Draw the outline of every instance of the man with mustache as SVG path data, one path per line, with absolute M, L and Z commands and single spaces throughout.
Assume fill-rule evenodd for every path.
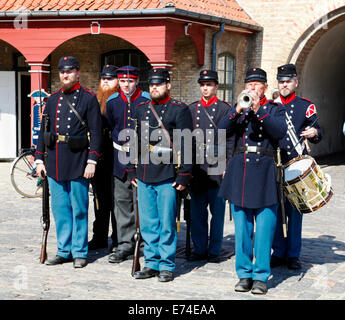
M 112 230 L 112 240 L 111 249 L 117 247 L 117 237 L 116 224 L 113 207 L 113 179 L 112 175 L 113 165 L 113 148 L 110 129 L 106 117 L 106 102 L 108 98 L 118 90 L 118 81 L 116 72 L 118 67 L 111 65 L 105 65 L 102 70 L 97 94 L 97 98 L 100 105 L 100 109 L 102 122 L 102 152 L 101 157 L 96 167 L 96 172 L 94 177 L 91 181 L 94 195 L 94 204 L 95 220 L 93 224 L 93 236 L 89 243 L 89 250 L 93 250 L 108 247 L 108 241 L 109 221 L 111 218 Z
M 296 96 L 295 90 L 298 86 L 298 81 L 296 67 L 291 63 L 278 67 L 277 79 L 280 96 L 274 101 L 282 104 L 286 113 L 286 117 L 289 117 L 295 129 L 297 136 L 297 140 L 303 137 L 311 143 L 317 143 L 321 141 L 322 136 L 322 132 L 318 122 L 316 107 L 310 100 Z M 273 244 L 273 251 L 271 259 L 271 267 L 275 267 L 286 264 L 289 269 L 296 270 L 301 269 L 301 263 L 299 259 L 301 249 L 302 225 L 302 215 L 291 205 L 289 201 L 285 201 L 285 209 L 288 220 L 288 227 L 287 238 L 283 238 L 281 208 L 279 207 L 276 233 Z M 305 148 L 303 142 L 295 146 L 287 133 L 280 143 L 282 165 L 301 154 L 308 154 L 307 148 Z M 304 149 L 298 152 L 298 148 Z
M 219 195 L 230 201 L 235 225 L 236 272 L 240 280 L 235 286 L 235 292 L 245 292 L 250 290 L 254 294 L 267 294 L 267 281 L 270 275 L 270 254 L 276 225 L 278 202 L 278 192 L 276 179 L 275 156 L 279 141 L 285 134 L 287 129 L 283 110 L 267 100 L 265 94 L 267 87 L 267 76 L 265 71 L 259 68 L 251 68 L 247 70 L 245 81 L 245 92 L 251 96 L 253 102 L 249 108 L 244 108 L 239 102 L 233 107 L 219 125 L 219 129 L 227 129 L 230 135 L 235 135 L 236 146 L 234 154 L 228 167 L 221 185 Z M 255 240 L 253 245 L 254 227 L 254 219 L 256 223 Z
M 80 85 L 79 81 L 80 73 L 79 61 L 73 57 L 67 56 L 60 58 L 58 66 L 61 89 L 51 95 L 48 99 L 44 113 L 48 115 L 49 119 L 48 126 L 49 130 L 48 134 L 44 134 L 44 125 L 41 126 L 35 158 L 37 165 L 37 172 L 42 179 L 41 170 L 47 175 L 51 197 L 51 206 L 55 221 L 57 237 L 57 253 L 55 257 L 47 261 L 46 265 L 56 265 L 68 262 L 73 258 L 75 268 L 82 268 L 87 265 L 88 243 L 88 194 L 89 180 L 94 176 L 97 162 L 100 156 L 101 138 L 101 122 L 99 105 L 95 93 Z M 43 164 L 44 150 L 44 144 L 47 144 L 48 152 L 46 165 Z M 90 142 L 88 138 L 88 131 L 90 135 Z
M 168 282 L 173 280 L 173 273 L 175 269 L 175 262 L 177 239 L 176 210 L 176 191 L 184 191 L 191 177 L 192 164 L 185 163 L 183 141 L 182 142 L 180 167 L 176 169 L 173 160 L 178 151 L 172 146 L 174 129 L 179 130 L 188 129 L 192 132 L 192 118 L 188 107 L 183 103 L 171 98 L 169 94 L 171 88 L 169 71 L 164 68 L 150 69 L 149 76 L 149 84 L 151 100 L 137 105 L 138 135 L 139 144 L 138 149 L 138 164 L 136 169 L 133 164 L 128 164 L 128 178 L 138 189 L 139 218 L 141 234 L 145 242 L 144 248 L 145 266 L 142 270 L 134 273 L 134 279 L 144 279 L 158 276 L 159 282 Z M 162 158 L 158 159 L 160 154 Z M 155 134 L 159 135 L 154 138 Z
M 119 263 L 132 257 L 135 245 L 134 237 L 136 230 L 135 219 L 136 221 L 136 213 L 134 212 L 132 184 L 127 180 L 126 164 L 122 161 L 126 156 L 129 151 L 127 141 L 122 141 L 120 133 L 124 133 L 132 131 L 135 125 L 134 120 L 136 116 L 136 109 L 139 104 L 150 100 L 148 93 L 140 90 L 138 86 L 139 80 L 139 69 L 132 66 L 124 66 L 116 70 L 117 74 L 120 90 L 108 98 L 106 105 L 106 117 L 110 127 L 112 135 L 114 158 L 113 172 L 114 178 L 114 208 L 117 227 L 117 237 L 118 243 L 117 250 L 109 255 L 108 261 L 111 263 Z

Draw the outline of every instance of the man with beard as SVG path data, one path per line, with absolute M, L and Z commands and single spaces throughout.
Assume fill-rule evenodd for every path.
M 75 268 L 83 268 L 87 265 L 88 243 L 88 193 L 89 181 L 94 175 L 97 162 L 100 156 L 101 138 L 101 122 L 99 105 L 95 94 L 88 89 L 80 85 L 79 81 L 80 73 L 78 60 L 73 57 L 62 57 L 59 61 L 58 67 L 61 84 L 61 89 L 51 95 L 48 99 L 44 113 L 48 115 L 48 133 L 44 133 L 44 125 L 41 126 L 35 159 L 37 164 L 37 172 L 42 179 L 41 170 L 47 175 L 51 197 L 51 206 L 55 221 L 57 236 L 57 255 L 52 259 L 47 261 L 46 265 L 56 265 L 68 262 L 73 258 Z M 46 144 L 48 150 L 46 166 L 43 164 L 44 144 Z M 88 138 L 88 131 L 90 135 L 90 142 Z
M 228 112 L 230 108 L 229 104 L 217 98 L 216 93 L 218 86 L 218 75 L 216 71 L 210 70 L 201 70 L 198 81 L 202 95 L 201 99 L 193 103 L 189 106 L 193 120 L 194 129 L 203 131 L 204 140 L 196 142 L 196 152 L 197 158 L 202 151 L 203 156 L 201 164 L 196 163 L 193 168 L 191 186 L 191 236 L 194 246 L 194 253 L 187 259 L 190 261 L 207 260 L 214 263 L 218 263 L 222 244 L 224 223 L 225 207 L 225 203 L 224 199 L 218 196 L 219 186 L 222 179 L 222 172 L 217 175 L 212 175 L 208 172 L 213 166 L 206 153 L 211 144 L 218 144 L 211 138 L 211 134 L 216 134 L 217 126 L 220 121 Z M 226 144 L 226 156 L 224 160 L 230 161 L 232 154 L 234 145 L 234 141 L 233 137 L 228 137 Z M 210 222 L 210 229 L 208 226 L 208 205 L 212 216 Z M 208 230 L 210 230 L 210 234 L 208 237 Z
M 240 280 L 235 286 L 235 291 L 244 292 L 251 290 L 252 294 L 265 294 L 267 290 L 267 281 L 270 275 L 270 255 L 276 224 L 276 219 L 278 204 L 278 192 L 276 178 L 275 157 L 279 139 L 285 135 L 287 128 L 284 117 L 284 112 L 274 104 L 267 101 L 265 94 L 267 87 L 267 79 L 266 72 L 259 68 L 251 68 L 246 72 L 244 92 L 250 95 L 253 101 L 249 108 L 245 108 L 239 103 L 230 109 L 229 114 L 219 123 L 219 129 L 227 129 L 230 135 L 235 135 L 235 141 L 236 145 L 234 154 L 228 167 L 221 185 L 219 195 L 230 201 L 235 225 L 236 272 Z M 254 219 L 256 223 L 254 243 Z
M 135 218 L 136 214 L 134 211 L 132 185 L 127 179 L 126 165 L 122 160 L 126 155 L 129 150 L 126 141 L 122 141 L 120 133 L 130 131 L 134 129 L 134 123 L 136 108 L 140 103 L 149 101 L 149 93 L 141 91 L 138 87 L 139 79 L 139 72 L 138 68 L 131 66 L 125 66 L 117 69 L 117 74 L 120 90 L 108 98 L 106 105 L 106 115 L 112 134 L 112 138 L 114 150 L 114 163 L 113 167 L 114 183 L 114 208 L 117 227 L 117 237 L 118 243 L 117 250 L 109 256 L 108 261 L 112 263 L 119 263 L 132 257 L 135 245 L 134 236 L 136 231 Z
M 295 65 L 291 64 L 286 64 L 278 68 L 277 78 L 280 95 L 275 101 L 283 104 L 286 115 L 292 122 L 298 140 L 303 137 L 312 143 L 317 143 L 321 141 L 322 135 L 321 129 L 318 122 L 316 107 L 310 100 L 296 96 L 295 91 L 298 86 L 298 79 Z M 281 208 L 279 207 L 276 232 L 273 244 L 273 251 L 271 259 L 271 267 L 275 267 L 286 264 L 289 269 L 296 270 L 301 269 L 301 263 L 299 259 L 301 248 L 302 222 L 302 215 L 291 205 L 289 201 L 285 201 L 285 210 L 288 221 L 288 227 L 287 238 L 283 237 Z M 288 132 L 280 142 L 281 155 L 282 165 L 301 154 L 309 154 L 302 142 L 296 145 L 291 139 Z
M 94 202 L 95 220 L 93 224 L 93 237 L 88 243 L 89 250 L 93 250 L 108 247 L 108 241 L 109 221 L 111 217 L 112 231 L 112 243 L 111 248 L 116 248 L 117 244 L 116 224 L 113 207 L 113 180 L 112 176 L 113 164 L 113 148 L 110 129 L 106 119 L 106 102 L 108 98 L 118 90 L 118 81 L 116 73 L 117 67 L 112 65 L 105 65 L 101 73 L 101 77 L 97 94 L 97 98 L 100 105 L 100 109 L 102 122 L 102 152 L 101 157 L 97 163 L 95 177 L 91 180 L 94 196 Z
M 173 130 L 189 129 L 191 134 L 192 128 L 192 119 L 188 106 L 171 98 L 169 92 L 171 88 L 169 71 L 164 68 L 150 69 L 149 76 L 150 95 L 153 102 L 147 101 L 137 106 L 136 112 L 138 124 L 138 164 L 136 169 L 133 164 L 128 165 L 128 177 L 138 189 L 138 200 L 141 234 L 145 243 L 144 247 L 145 267 L 140 271 L 134 272 L 134 279 L 144 279 L 157 276 L 159 281 L 164 282 L 172 281 L 175 262 L 177 239 L 176 210 L 176 191 L 184 191 L 191 177 L 192 164 L 186 164 L 184 160 L 184 150 L 182 142 L 180 167 L 176 170 L 173 160 L 177 152 L 172 144 Z

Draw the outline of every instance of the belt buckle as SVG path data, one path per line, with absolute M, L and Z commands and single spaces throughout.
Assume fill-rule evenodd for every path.
M 67 138 L 65 135 L 57 135 L 57 140 L 61 142 L 66 142 Z
M 257 151 L 257 146 L 248 146 L 247 148 L 247 152 L 254 153 L 258 152 Z

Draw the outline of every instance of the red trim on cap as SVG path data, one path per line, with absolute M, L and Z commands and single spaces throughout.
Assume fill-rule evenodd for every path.
M 203 96 L 201 99 L 201 102 L 204 107 L 208 107 L 218 101 L 218 99 L 216 95 L 214 95 L 211 99 L 207 100 L 205 100 Z
M 117 77 L 120 78 L 132 78 L 136 79 L 140 76 L 128 74 L 123 74 L 117 73 Z
M 280 98 L 282 102 L 283 105 L 285 105 L 289 103 L 295 99 L 296 97 L 295 92 L 293 92 L 293 93 L 286 97 L 283 97 L 280 93 Z

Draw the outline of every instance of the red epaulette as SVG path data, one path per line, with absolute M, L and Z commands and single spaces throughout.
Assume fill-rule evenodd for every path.
M 60 92 L 62 90 L 60 89 L 56 91 L 52 93 L 51 92 L 51 96 Z
M 305 100 L 311 103 L 312 103 L 312 101 L 306 98 L 302 97 L 300 98 L 304 100 Z
M 137 105 L 136 104 L 136 108 L 143 105 L 147 104 L 151 101 L 150 100 L 142 102 Z
M 182 103 L 175 100 L 171 99 L 171 103 L 180 107 L 184 107 L 184 105 L 180 104 Z
M 226 104 L 230 107 L 232 107 L 230 103 L 224 100 L 218 100 L 221 101 Z
M 85 87 L 82 87 L 84 91 L 85 91 L 93 95 L 93 96 L 97 95 L 90 89 Z
M 280 107 L 278 106 L 283 105 L 279 103 L 274 101 L 273 99 L 270 100 L 268 100 L 268 102 L 274 105 Z

